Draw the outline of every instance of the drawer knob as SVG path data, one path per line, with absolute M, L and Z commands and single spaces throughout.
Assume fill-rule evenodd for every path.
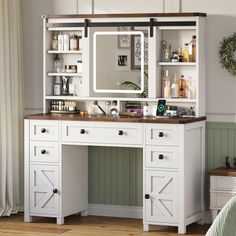
M 121 135 L 125 134 L 124 133 L 123 130 L 119 130 L 118 134 Z
M 149 194 L 145 194 L 145 199 L 150 199 L 150 195 Z
M 56 194 L 58 193 L 58 189 L 54 188 L 56 189 L 53 189 L 53 193 Z
M 163 132 L 159 132 L 159 137 L 162 137 L 160 138 L 164 137 L 164 133 Z
M 85 134 L 85 129 L 81 129 L 80 132 L 80 134 Z
M 42 128 L 41 131 L 41 133 L 46 133 L 47 130 L 44 128 Z
M 159 154 L 159 159 L 162 160 L 164 159 L 164 155 L 163 154 Z
M 41 154 L 46 154 L 46 150 L 44 149 L 42 149 L 41 152 Z

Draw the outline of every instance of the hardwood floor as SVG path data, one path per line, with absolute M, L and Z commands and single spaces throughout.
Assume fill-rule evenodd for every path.
M 21 215 L 0 218 L 0 235 L 9 236 L 19 235 L 20 236 L 51 236 L 55 235 L 70 236 L 135 236 L 173 236 L 177 235 L 177 227 L 172 227 L 152 226 L 151 231 L 147 233 L 142 231 L 142 220 L 134 219 L 115 218 L 105 217 L 95 217 L 91 216 L 85 217 L 81 217 L 77 215 L 72 216 L 65 218 L 65 225 L 56 225 L 55 219 L 47 218 L 42 218 L 34 217 L 32 223 L 23 223 L 23 214 L 19 214 Z M 194 224 L 187 227 L 187 235 L 196 236 L 206 235 L 205 234 L 210 225 L 201 226 Z

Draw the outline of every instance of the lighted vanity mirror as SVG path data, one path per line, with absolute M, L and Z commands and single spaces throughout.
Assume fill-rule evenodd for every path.
M 144 90 L 144 33 L 141 31 L 98 31 L 94 32 L 93 37 L 93 89 L 95 93 L 130 94 L 141 94 Z M 126 86 L 123 84 L 126 80 L 139 86 L 138 87 L 130 86 Z M 121 94 L 116 96 L 122 96 Z

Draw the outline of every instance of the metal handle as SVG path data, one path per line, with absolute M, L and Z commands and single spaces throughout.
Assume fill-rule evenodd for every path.
M 121 135 L 125 134 L 124 133 L 123 130 L 119 130 L 118 134 Z
M 56 189 L 53 189 L 53 193 L 56 194 L 58 193 L 58 189 L 54 188 Z
M 85 134 L 85 129 L 81 129 L 80 132 L 80 134 Z
M 145 199 L 150 199 L 150 195 L 149 194 L 145 194 Z
M 46 150 L 44 149 L 42 149 L 41 152 L 41 154 L 46 154 Z
M 164 159 L 164 155 L 163 154 L 159 154 L 159 159 L 162 160 Z
M 164 133 L 163 132 L 159 132 L 159 137 L 164 137 Z
M 41 131 L 41 133 L 46 133 L 47 130 L 44 128 L 42 128 Z

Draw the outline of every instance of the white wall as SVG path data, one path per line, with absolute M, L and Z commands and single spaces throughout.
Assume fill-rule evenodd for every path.
M 207 49 L 206 53 L 207 57 L 207 113 L 209 120 L 224 121 L 236 121 L 236 78 L 220 67 L 218 54 L 219 46 L 222 39 L 234 33 L 236 28 L 236 0 L 230 0 L 221 1 L 209 0 L 208 1 L 202 0 L 135 0 L 137 1 L 129 0 L 93 0 L 62 0 L 22 0 L 22 5 L 24 36 L 24 47 L 25 79 L 25 87 L 26 109 L 37 109 L 42 109 L 42 24 L 41 15 L 46 14 L 85 13 L 111 13 L 134 12 L 166 12 L 182 10 L 184 12 L 205 12 L 208 14 L 207 21 L 207 32 L 206 39 Z

